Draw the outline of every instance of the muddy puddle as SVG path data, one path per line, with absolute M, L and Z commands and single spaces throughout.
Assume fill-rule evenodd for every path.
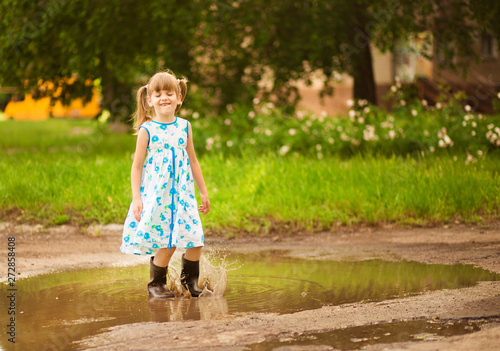
M 268 252 L 259 254 L 237 255 L 211 255 L 210 262 L 204 261 L 202 268 L 202 279 L 209 278 L 209 287 L 215 292 L 209 296 L 193 299 L 181 297 L 172 299 L 149 299 L 146 293 L 149 271 L 148 265 L 64 272 L 18 280 L 17 285 L 17 327 L 16 350 L 67 350 L 76 349 L 72 342 L 98 333 L 109 327 L 131 323 L 218 319 L 228 316 L 259 312 L 290 313 L 301 310 L 318 308 L 324 305 L 336 305 L 345 303 L 378 301 L 420 293 L 431 290 L 467 287 L 485 280 L 500 280 L 500 275 L 468 265 L 431 265 L 412 262 L 390 262 L 374 260 L 355 262 L 314 261 L 288 258 L 285 252 Z M 357 336 L 333 336 L 342 339 L 365 338 L 362 333 Z M 0 344 L 3 349 L 13 349 L 3 337 Z M 178 258 L 171 265 L 174 272 L 180 270 Z M 6 293 L 7 286 L 2 285 L 2 294 Z M 322 336 L 312 335 L 316 340 L 321 340 Z M 7 306 L 0 306 L 1 310 L 7 310 Z
M 307 333 L 295 336 L 287 336 L 257 344 L 247 346 L 244 350 L 253 351 L 273 351 L 284 350 L 291 346 L 297 347 L 299 346 L 305 349 L 309 348 L 316 350 L 330 350 L 334 349 L 347 350 L 358 350 L 374 344 L 389 344 L 393 343 L 438 340 L 451 336 L 472 333 L 481 329 L 481 326 L 487 323 L 496 323 L 500 322 L 500 318 L 492 318 L 490 319 L 450 320 L 425 320 L 403 321 L 389 323 L 385 323 L 341 329 L 323 333 Z

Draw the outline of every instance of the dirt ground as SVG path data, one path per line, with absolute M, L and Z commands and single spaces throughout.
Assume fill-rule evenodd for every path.
M 450 319 L 500 317 L 500 282 L 480 282 L 469 288 L 428 292 L 420 295 L 371 303 L 353 303 L 282 315 L 267 313 L 259 313 L 213 320 L 158 323 L 141 323 L 117 326 L 106 332 L 82 341 L 79 349 L 105 350 L 244 350 L 246 345 L 313 332 L 326 331 L 398 320 L 412 320 L 420 318 Z M 206 236 L 206 246 L 237 252 L 247 252 L 267 250 L 288 250 L 290 256 L 308 259 L 335 260 L 350 260 L 381 259 L 394 261 L 409 260 L 427 263 L 456 264 L 471 264 L 500 274 L 500 221 L 484 227 L 468 226 L 461 224 L 436 228 L 403 229 L 391 226 L 374 228 L 339 229 L 334 232 L 295 235 L 287 237 L 250 237 L 228 240 L 221 236 Z M 147 262 L 147 258 L 119 253 L 122 225 L 97 226 L 83 229 L 67 226 L 48 228 L 0 223 L 0 237 L 6 245 L 1 245 L 0 256 L 7 257 L 7 237 L 15 236 L 17 269 L 23 277 L 75 268 L 88 268 L 130 265 Z M 436 340 L 408 343 L 398 343 L 369 346 L 367 350 L 500 350 L 500 324 L 490 323 L 479 332 Z M 329 347 L 291 347 L 290 350 L 325 350 Z

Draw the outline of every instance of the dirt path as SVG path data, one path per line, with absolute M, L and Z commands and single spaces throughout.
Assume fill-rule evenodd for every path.
M 243 350 L 245 345 L 307 332 L 324 331 L 395 320 L 411 320 L 417 318 L 457 318 L 500 316 L 500 282 L 482 282 L 476 286 L 463 289 L 435 291 L 412 297 L 390 300 L 378 303 L 357 303 L 338 306 L 328 306 L 320 309 L 283 315 L 269 314 L 253 314 L 242 317 L 231 317 L 219 320 L 186 322 L 144 323 L 118 326 L 85 341 L 80 348 L 96 350 L 186 349 L 201 350 Z M 246 238 L 235 240 L 207 236 L 206 243 L 208 247 L 224 247 L 227 251 L 246 252 L 266 250 L 288 250 L 291 256 L 309 259 L 334 260 L 359 260 L 375 258 L 387 260 L 410 260 L 428 263 L 454 264 L 459 263 L 472 264 L 500 274 L 500 223 L 495 223 L 486 228 L 459 225 L 443 228 L 405 230 L 391 227 L 374 229 L 363 228 L 352 231 L 347 230 L 331 233 L 303 234 L 285 238 Z M 83 229 L 64 226 L 47 229 L 40 226 L 17 226 L 0 223 L 0 238 L 6 244 L 1 246 L 0 255 L 6 257 L 8 236 L 15 236 L 17 267 L 23 277 L 73 268 L 88 268 L 136 264 L 146 262 L 148 258 L 125 255 L 118 251 L 121 237 L 121 225 L 113 225 Z M 476 333 L 432 341 L 371 346 L 370 350 L 500 350 L 500 326 L 489 324 L 487 328 Z

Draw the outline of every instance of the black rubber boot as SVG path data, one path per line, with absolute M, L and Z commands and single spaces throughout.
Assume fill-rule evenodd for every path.
M 170 298 L 175 297 L 175 294 L 166 287 L 166 278 L 168 267 L 162 267 L 156 266 L 153 262 L 154 257 L 151 257 L 150 264 L 150 277 L 151 281 L 148 284 L 148 295 L 153 297 L 164 298 Z
M 182 263 L 181 282 L 184 287 L 190 292 L 192 297 L 198 297 L 202 292 L 202 290 L 198 288 L 199 267 L 199 261 L 190 261 L 185 259 L 183 254 L 182 259 Z

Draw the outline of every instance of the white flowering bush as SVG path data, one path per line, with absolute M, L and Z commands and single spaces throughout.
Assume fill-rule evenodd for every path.
M 191 120 L 197 139 L 195 144 L 199 153 L 213 152 L 217 151 L 225 154 L 264 153 L 271 151 L 284 156 L 302 154 L 320 158 L 330 155 L 350 156 L 358 153 L 377 155 L 425 155 L 438 153 L 467 154 L 472 161 L 476 160 L 500 149 L 500 115 L 484 115 L 473 112 L 470 106 L 460 104 L 464 97 L 459 94 L 446 101 L 441 101 L 430 107 L 426 101 L 407 98 L 400 86 L 395 85 L 391 90 L 393 105 L 391 113 L 370 105 L 365 100 L 347 101 L 349 108 L 348 115 L 333 117 L 298 111 L 293 115 L 284 114 L 270 102 L 263 102 L 256 98 L 252 107 L 229 105 L 223 116 L 202 116 L 196 112 L 186 110 L 183 116 Z

